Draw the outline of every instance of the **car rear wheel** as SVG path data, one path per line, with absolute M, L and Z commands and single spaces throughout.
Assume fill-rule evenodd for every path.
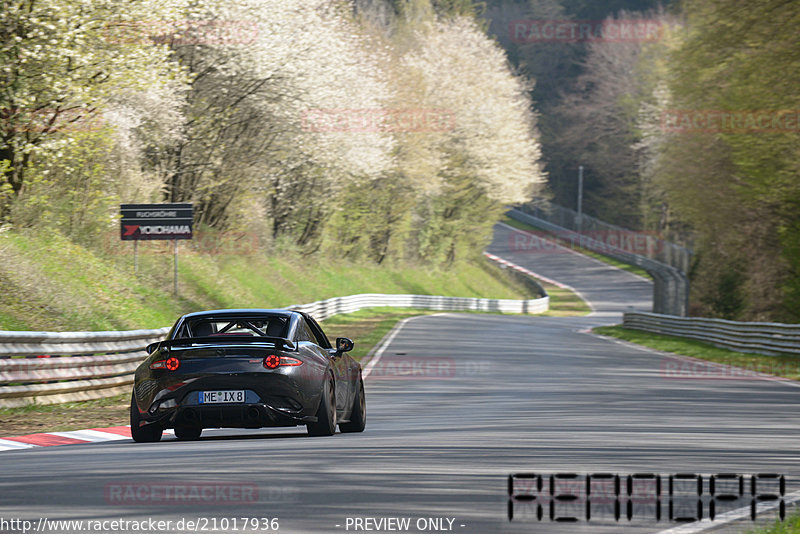
M 132 392 L 130 413 L 131 435 L 135 442 L 157 442 L 161 439 L 163 431 L 162 427 L 156 424 L 152 424 L 144 426 L 140 426 L 142 419 L 135 401 L 135 397 Z
M 198 427 L 185 426 L 181 426 L 174 429 L 176 438 L 180 440 L 190 441 L 199 439 L 202 432 L 202 428 Z
M 359 385 L 354 400 L 349 423 L 339 423 L 339 430 L 344 433 L 355 432 L 364 432 L 366 421 L 366 406 L 363 380 L 360 376 L 359 381 Z
M 336 414 L 335 389 L 333 379 L 329 378 L 325 383 L 323 387 L 323 392 L 317 413 L 317 423 L 307 423 L 307 431 L 310 436 L 330 436 L 334 434 L 337 425 Z

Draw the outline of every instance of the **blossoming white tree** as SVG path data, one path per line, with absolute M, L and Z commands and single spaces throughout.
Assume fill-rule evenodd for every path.
M 381 107 L 390 91 L 379 69 L 380 57 L 366 48 L 355 25 L 337 5 L 323 0 L 207 0 L 193 8 L 192 18 L 251 29 L 240 39 L 219 46 L 198 39 L 188 46 L 175 39 L 173 43 L 177 58 L 194 75 L 185 126 L 185 141 L 175 146 L 167 180 L 173 200 L 193 200 L 199 203 L 205 223 L 219 224 L 244 191 L 259 191 L 266 197 L 275 235 L 306 218 L 319 219 L 322 195 L 335 193 L 348 176 L 377 176 L 391 165 L 392 138 L 380 132 L 353 133 L 322 130 L 309 123 L 309 117 L 332 110 L 350 110 Z
M 472 19 L 457 18 L 452 20 L 431 23 L 417 34 L 418 45 L 404 57 L 405 66 L 421 81 L 420 102 L 425 107 L 449 111 L 452 115 L 452 125 L 437 136 L 437 148 L 440 154 L 445 150 L 459 152 L 468 164 L 469 170 L 491 199 L 505 204 L 528 200 L 534 189 L 543 182 L 543 175 L 539 166 L 540 148 L 536 135 L 535 120 L 526 84 L 511 72 L 503 50 L 485 35 Z
M 160 102 L 153 108 L 170 109 L 169 113 L 155 116 L 145 107 L 139 107 L 137 112 L 140 118 L 149 116 L 152 123 L 162 129 L 170 129 L 162 120 L 177 112 L 178 99 L 173 92 L 163 91 L 163 84 L 173 83 L 179 76 L 164 46 L 129 46 L 119 41 L 113 30 L 117 22 L 158 18 L 175 18 L 183 8 L 183 0 L 145 0 L 121 7 L 119 3 L 111 0 L 3 0 L 0 4 L 0 117 L 0 216 L 7 215 L 11 200 L 26 196 L 35 203 L 37 194 L 50 210 L 69 209 L 69 203 L 49 201 L 76 184 L 70 179 L 81 180 L 87 176 L 86 163 L 96 175 L 105 161 L 109 146 L 103 138 L 108 135 L 112 108 L 127 108 L 132 113 L 136 107 L 133 100 L 126 101 L 125 95 L 152 93 Z M 91 186 L 91 195 L 103 196 L 110 191 L 99 178 Z M 74 159 L 78 153 L 95 161 L 93 163 Z M 81 210 L 87 202 L 77 204 L 76 209 Z M 33 214 L 41 211 L 34 206 Z

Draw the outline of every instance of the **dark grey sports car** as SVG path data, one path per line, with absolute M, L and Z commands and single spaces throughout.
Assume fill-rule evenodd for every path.
M 365 429 L 366 407 L 360 364 L 347 354 L 354 346 L 349 338 L 337 338 L 334 348 L 314 318 L 302 312 L 282 310 L 242 309 L 208 311 L 188 314 L 179 318 L 164 340 L 146 347 L 149 357 L 136 369 L 130 412 L 132 438 L 138 442 L 159 441 L 165 428 L 174 428 L 178 439 L 198 439 L 203 428 L 250 428 L 305 425 L 311 436 L 331 436 L 338 425 L 341 432 L 361 432 Z

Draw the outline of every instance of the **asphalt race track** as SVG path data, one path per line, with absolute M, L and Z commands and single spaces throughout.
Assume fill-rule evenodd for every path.
M 619 269 L 611 268 L 605 263 L 576 253 L 561 246 L 548 246 L 542 243 L 541 234 L 531 234 L 501 223 L 496 225 L 494 239 L 487 251 L 514 263 L 525 267 L 540 275 L 567 285 L 577 290 L 595 309 L 594 318 L 605 317 L 613 319 L 600 322 L 611 324 L 620 323 L 621 312 L 631 307 L 644 311 L 652 311 L 652 283 L 640 277 Z
M 630 305 L 647 310 L 651 285 L 642 279 L 575 254 L 512 250 L 508 227 L 498 226 L 491 252 L 578 289 L 595 306 L 596 314 L 580 318 L 447 314 L 412 319 L 404 324 L 385 350 L 367 380 L 368 421 L 366 433 L 308 439 L 303 429 L 248 431 L 206 431 L 199 442 L 177 442 L 171 437 L 153 445 L 123 441 L 0 452 L 0 517 L 32 519 L 135 520 L 204 520 L 207 532 L 228 517 L 227 531 L 233 531 L 233 518 L 279 518 L 279 532 L 355 532 L 356 519 L 410 518 L 410 528 L 403 531 L 508 532 L 657 532 L 676 525 L 668 521 L 612 519 L 563 523 L 537 518 L 534 505 L 514 507 L 514 521 L 508 519 L 507 477 L 512 473 L 777 473 L 787 475 L 787 493 L 796 490 L 800 463 L 800 389 L 785 382 L 749 379 L 674 378 L 669 371 L 686 362 L 586 334 L 587 326 L 618 322 L 620 312 Z M 172 492 L 166 500 L 152 496 L 166 487 Z M 441 525 L 426 519 L 446 518 Z

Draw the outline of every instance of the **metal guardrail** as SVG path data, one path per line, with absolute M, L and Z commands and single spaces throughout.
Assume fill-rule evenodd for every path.
M 133 380 L 133 372 L 145 357 L 144 347 L 163 338 L 169 332 L 169 327 L 146 330 L 95 332 L 69 332 L 65 333 L 0 331 L 0 407 L 13 407 L 31 404 L 51 404 L 112 396 L 129 391 Z M 450 311 L 478 311 L 516 313 L 543 313 L 549 309 L 549 297 L 527 300 L 493 299 L 415 295 L 360 294 L 286 307 L 290 309 L 306 312 L 320 320 L 342 313 L 348 313 L 371 307 L 400 307 Z
M 652 233 L 635 231 L 615 225 L 585 214 L 578 215 L 576 211 L 553 203 L 543 199 L 537 199 L 532 202 L 518 207 L 519 210 L 563 228 L 590 236 L 595 236 L 609 244 L 617 244 L 617 248 L 652 259 L 671 266 L 684 273 L 688 272 L 692 253 L 690 249 L 663 239 Z
M 769 355 L 789 355 L 800 356 L 800 325 L 759 322 L 739 322 L 720 319 L 689 317 L 680 317 L 644 312 L 625 312 L 623 318 L 623 326 L 627 328 L 694 339 L 710 343 L 717 346 L 737 351 Z
M 163 339 L 170 328 L 147 330 L 92 332 L 34 332 L 0 331 L 0 407 L 12 407 L 35 403 L 46 404 L 93 399 L 116 395 L 128 391 L 133 379 L 133 372 L 146 355 L 143 348 L 150 343 Z
M 603 254 L 624 263 L 637 266 L 648 272 L 654 280 L 653 307 L 653 312 L 681 316 L 686 316 L 688 311 L 689 281 L 686 275 L 679 269 L 652 259 L 611 246 L 607 243 L 558 225 L 516 208 L 506 213 L 512 218 L 531 225 L 553 234 L 559 241 L 566 242 L 571 246 L 579 246 L 585 249 Z
M 350 313 L 364 308 L 385 307 L 395 307 L 416 308 L 443 311 L 478 311 L 512 313 L 543 313 L 549 309 L 549 297 L 527 300 L 474 298 L 402 294 L 397 295 L 377 294 L 360 294 L 344 297 L 337 297 L 309 304 L 288 306 L 287 309 L 302 311 L 310 314 L 319 320 L 323 320 L 333 315 L 341 313 Z

